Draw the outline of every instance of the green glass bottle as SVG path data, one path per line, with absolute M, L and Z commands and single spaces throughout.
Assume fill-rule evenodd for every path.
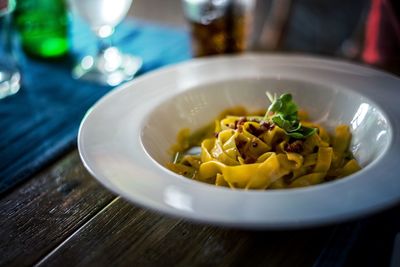
M 67 6 L 65 0 L 18 0 L 15 12 L 15 21 L 22 45 L 23 48 L 26 53 L 32 56 L 49 59 L 57 58 L 65 56 L 68 52 L 69 48 L 68 31 L 68 21 Z

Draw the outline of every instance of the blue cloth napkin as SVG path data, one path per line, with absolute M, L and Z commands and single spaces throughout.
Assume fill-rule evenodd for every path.
M 85 24 L 76 17 L 71 22 L 71 29 L 72 51 L 69 58 L 60 62 L 48 62 L 35 60 L 25 56 L 20 50 L 16 52 L 22 76 L 22 88 L 16 95 L 0 100 L 0 194 L 30 177 L 76 144 L 77 131 L 80 123 L 87 110 L 101 97 L 113 88 L 71 78 L 71 70 L 76 61 L 85 54 L 94 54 L 96 50 L 96 40 L 93 34 Z M 138 75 L 166 65 L 183 61 L 191 58 L 190 51 L 189 34 L 183 29 L 169 27 L 136 21 L 124 21 L 117 29 L 113 38 L 113 43 L 120 48 L 122 52 L 134 54 L 142 58 L 144 64 Z

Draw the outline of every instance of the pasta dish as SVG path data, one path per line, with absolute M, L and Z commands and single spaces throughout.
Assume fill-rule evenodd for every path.
M 187 129 L 180 130 L 177 137 L 177 142 L 171 149 L 173 160 L 166 166 L 171 170 L 176 173 L 192 179 L 220 186 L 229 187 L 235 189 L 274 189 L 302 187 L 318 184 L 343 177 L 360 170 L 359 165 L 349 150 L 349 146 L 351 139 L 351 133 L 348 125 L 338 125 L 331 135 L 323 126 L 309 121 L 305 112 L 299 111 L 290 94 L 284 94 L 279 97 L 267 93 L 271 103 L 267 110 L 250 114 L 242 107 L 236 107 L 225 110 L 211 123 L 192 133 Z

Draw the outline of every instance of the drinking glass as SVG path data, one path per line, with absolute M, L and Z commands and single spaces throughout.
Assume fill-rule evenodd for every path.
M 252 25 L 253 11 L 256 0 L 182 0 L 183 8 L 185 16 L 191 27 L 192 48 L 194 56 L 205 56 L 217 54 L 232 53 L 238 53 L 243 52 L 248 49 Z
M 7 96 L 15 94 L 20 88 L 20 74 L 15 61 L 12 56 L 11 49 L 11 34 L 10 27 L 9 14 L 14 10 L 15 6 L 15 0 L 0 0 L 0 99 L 7 97 Z
M 90 26 L 97 38 L 98 42 L 98 49 L 96 57 L 87 54 L 73 70 L 73 76 L 76 78 L 89 80 L 108 85 L 114 86 L 119 84 L 124 81 L 132 79 L 135 74 L 142 65 L 142 60 L 138 57 L 126 54 L 122 54 L 119 49 L 111 44 L 110 38 L 114 32 L 115 28 L 122 20 L 126 15 L 131 5 L 132 0 L 69 0 L 72 10 L 78 13 Z

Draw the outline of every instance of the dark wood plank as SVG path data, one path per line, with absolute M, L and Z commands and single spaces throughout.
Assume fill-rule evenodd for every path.
M 348 260 L 344 266 L 346 267 L 359 266 L 378 266 L 387 267 L 391 266 L 391 260 L 396 236 L 400 231 L 400 202 L 397 205 L 387 210 L 370 217 L 365 221 L 358 239 L 349 254 Z
M 90 218 L 115 198 L 110 192 L 106 190 L 87 173 L 80 161 L 77 151 L 74 151 L 47 169 L 5 196 L 0 201 L 0 266 L 24 266 L 34 264 L 57 246 Z
M 330 237 L 333 227 L 329 227 L 297 231 L 246 231 L 198 224 L 164 216 L 160 214 L 138 208 L 119 198 L 99 213 L 72 236 L 39 263 L 38 266 L 56 266 L 61 264 L 71 266 L 215 266 L 311 266 Z

